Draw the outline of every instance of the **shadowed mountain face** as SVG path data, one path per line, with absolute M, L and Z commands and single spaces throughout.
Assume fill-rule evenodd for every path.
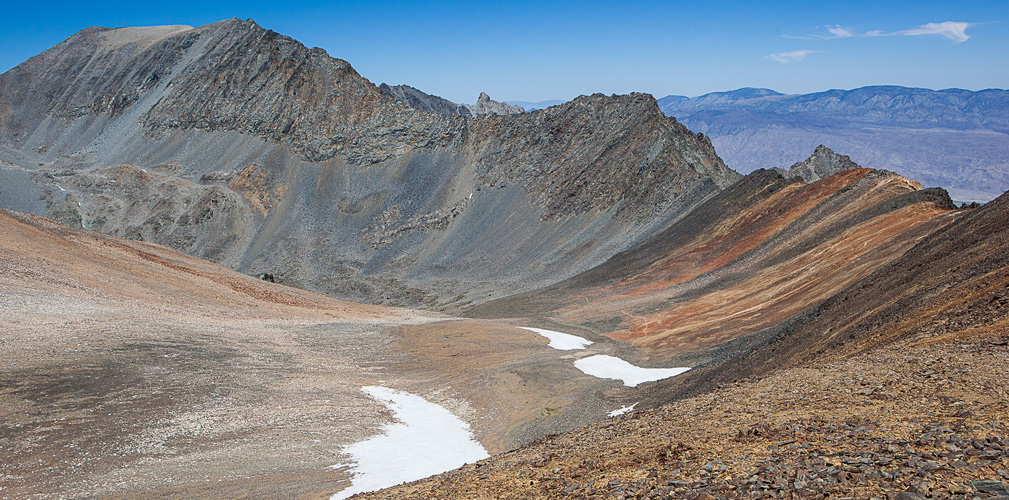
M 443 98 L 425 93 L 413 87 L 406 85 L 402 85 L 390 86 L 384 83 L 378 87 L 384 94 L 405 104 L 414 109 L 448 115 L 459 115 L 465 117 L 472 117 L 473 114 L 465 106 L 455 103 Z
M 725 355 L 724 349 L 735 349 L 730 342 L 768 329 L 816 304 L 904 253 L 919 239 L 952 220 L 952 206 L 945 191 L 921 189 L 920 185 L 894 174 L 855 167 L 810 184 L 782 178 L 777 172 L 758 170 L 712 198 L 666 230 L 582 274 L 543 289 L 479 305 L 468 312 L 476 317 L 542 316 L 558 322 L 583 326 L 644 349 L 642 355 L 654 361 L 698 363 Z
M 0 76 L 0 182 L 21 186 L 23 195 L 0 201 L 70 225 L 163 244 L 249 274 L 269 273 L 287 283 L 362 301 L 442 307 L 485 299 L 548 284 L 595 265 L 654 232 L 739 177 L 719 160 L 709 142 L 662 115 L 650 95 L 586 96 L 548 110 L 509 116 L 481 115 L 473 119 L 417 111 L 385 95 L 346 63 L 247 21 L 229 20 L 198 28 L 175 27 L 107 29 L 91 27 Z
M 720 154 L 732 168 L 744 173 L 760 168 L 775 168 L 798 161 L 819 143 L 850 155 L 854 161 L 865 167 L 891 170 L 930 186 L 940 186 L 949 190 L 954 199 L 988 201 L 1009 188 L 1009 112 L 1009 90 L 990 89 L 976 92 L 958 89 L 934 90 L 889 86 L 873 86 L 850 90 L 837 90 L 801 95 L 785 95 L 766 89 L 745 88 L 729 92 L 717 92 L 698 97 L 668 96 L 659 100 L 664 113 L 675 117 L 692 129 L 710 136 Z

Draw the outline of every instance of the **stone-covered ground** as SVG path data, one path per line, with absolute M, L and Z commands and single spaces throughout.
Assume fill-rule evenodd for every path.
M 423 481 L 371 494 L 364 498 L 635 498 L 985 498 L 1009 496 L 1009 443 L 1007 399 L 1009 348 L 1003 338 L 972 343 L 894 346 L 829 364 L 777 371 L 764 378 L 738 381 L 712 392 L 655 409 L 633 412 L 562 435 L 549 436 L 518 450 Z

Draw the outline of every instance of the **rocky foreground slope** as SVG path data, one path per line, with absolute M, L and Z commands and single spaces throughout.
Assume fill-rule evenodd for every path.
M 260 498 L 326 498 L 350 485 L 351 470 L 332 467 L 347 462 L 343 447 L 370 437 L 391 418 L 386 408 L 360 390 L 367 386 L 381 386 L 422 396 L 464 418 L 485 450 L 498 454 L 541 436 L 566 430 L 600 418 L 620 405 L 613 399 L 611 381 L 587 376 L 538 334 L 498 322 L 460 320 L 437 314 L 350 303 L 250 277 L 158 245 L 69 228 L 38 217 L 0 210 L 0 445 L 0 498 L 219 498 L 245 495 Z M 618 354 L 618 347 L 599 342 L 592 352 Z
M 201 27 L 88 28 L 0 76 L 0 184 L 19 188 L 0 190 L 2 206 L 49 217 L 67 225 L 163 244 L 255 276 L 267 273 L 286 283 L 361 301 L 449 308 L 551 283 L 594 265 L 657 230 L 739 177 L 722 163 L 708 141 L 663 115 L 651 95 L 584 96 L 564 105 L 533 113 L 463 117 L 416 110 L 384 94 L 346 62 L 246 21 L 232 19 Z
M 982 206 L 923 239 L 902 256 L 790 322 L 758 347 L 727 360 L 664 382 L 670 402 L 658 408 L 636 412 L 561 435 L 547 437 L 521 449 L 435 477 L 362 497 L 372 498 L 990 498 L 1009 496 L 1009 408 L 1007 402 L 1009 319 L 1009 225 L 1009 194 Z

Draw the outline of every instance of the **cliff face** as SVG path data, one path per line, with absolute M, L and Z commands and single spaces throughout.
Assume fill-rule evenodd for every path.
M 669 205 L 684 207 L 732 183 L 740 177 L 721 163 L 710 144 L 703 136 L 694 134 L 685 127 L 663 116 L 649 94 L 607 96 L 595 94 L 568 103 L 523 115 L 503 117 L 489 116 L 471 125 L 471 148 L 477 158 L 478 174 L 485 175 L 490 186 L 517 180 L 526 181 L 534 200 L 547 208 L 547 217 L 587 212 L 597 207 L 624 203 L 637 213 L 655 212 Z M 579 156 L 585 161 L 569 161 L 573 154 Z
M 513 115 L 479 114 L 472 118 L 420 111 L 387 96 L 343 61 L 246 21 L 228 20 L 201 27 L 90 28 L 0 76 L 0 158 L 14 165 L 0 170 L 0 179 L 23 184 L 30 178 L 45 207 L 36 211 L 71 225 L 164 244 L 251 274 L 270 273 L 289 283 L 358 300 L 447 307 L 446 299 L 481 300 L 552 282 L 596 264 L 655 231 L 739 177 L 718 159 L 709 142 L 662 115 L 651 96 L 587 96 L 553 109 Z M 488 97 L 482 111 L 495 111 Z

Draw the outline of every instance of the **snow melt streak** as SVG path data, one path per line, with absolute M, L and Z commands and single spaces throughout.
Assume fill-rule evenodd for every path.
M 571 350 L 584 349 L 593 342 L 577 336 L 549 330 L 529 327 L 519 327 L 523 329 L 534 332 L 550 340 L 548 346 L 558 350 Z
M 621 380 L 626 386 L 634 387 L 642 383 L 664 379 L 681 374 L 689 370 L 691 368 L 644 368 L 636 366 L 619 358 L 607 355 L 594 355 L 574 361 L 574 366 L 587 375 L 603 378 Z
M 635 403 L 629 406 L 624 406 L 618 409 L 609 412 L 608 415 L 610 417 L 615 417 L 634 410 L 634 409 L 638 403 Z
M 354 463 L 352 467 L 353 477 L 351 486 L 333 495 L 330 500 L 342 500 L 360 492 L 372 491 L 431 476 L 489 457 L 488 453 L 473 437 L 469 425 L 444 408 L 428 401 L 419 396 L 379 386 L 362 387 L 364 392 L 387 406 L 393 413 L 398 422 L 382 425 L 383 432 L 364 441 L 344 447 L 343 451 L 351 456 Z

